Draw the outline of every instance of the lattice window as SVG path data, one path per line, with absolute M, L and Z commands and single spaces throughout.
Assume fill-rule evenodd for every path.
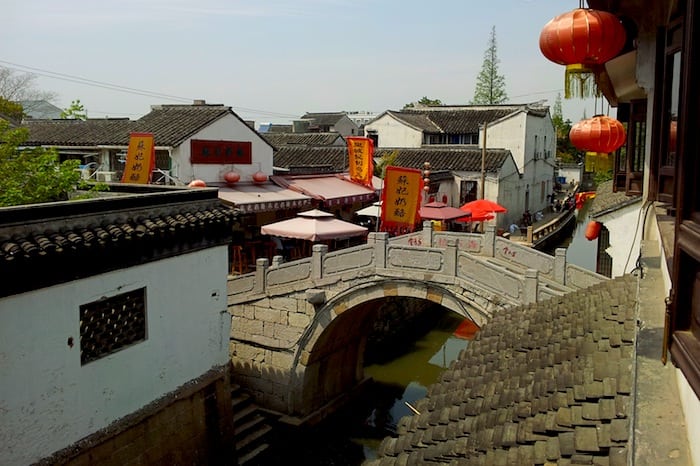
M 81 364 L 83 365 L 118 351 L 130 345 L 146 339 L 146 287 L 89 303 L 80 306 L 80 336 Z

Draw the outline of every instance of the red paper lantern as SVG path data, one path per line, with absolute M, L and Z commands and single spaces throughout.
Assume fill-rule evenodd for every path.
M 554 62 L 566 66 L 565 77 L 564 95 L 567 99 L 576 96 L 582 98 L 598 96 L 599 92 L 595 83 L 592 65 L 601 65 L 618 55 L 623 48 L 626 40 L 626 33 L 624 27 L 618 18 L 608 12 L 590 9 L 579 8 L 554 18 L 543 27 L 539 41 L 540 49 L 544 56 Z
M 224 178 L 225 182 L 229 184 L 233 184 L 239 181 L 240 179 L 240 174 L 234 171 L 229 171 L 224 174 Z
M 199 179 L 194 179 L 196 180 L 192 180 L 188 185 L 188 187 L 194 188 L 205 187 L 207 186 L 205 182 L 203 180 Z
M 585 237 L 590 241 L 598 238 L 601 228 L 601 223 L 594 221 L 590 221 L 587 226 L 585 232 Z
M 573 125 L 569 135 L 570 142 L 578 149 L 588 151 L 602 153 L 609 153 L 615 151 L 625 143 L 626 137 L 624 126 L 618 120 L 606 116 L 600 115 L 589 119 L 583 120 Z
M 267 176 L 264 172 L 260 171 L 256 171 L 252 176 L 254 182 L 259 183 L 267 181 Z
M 623 25 L 616 16 L 608 12 L 591 9 L 579 8 L 555 17 L 546 24 L 541 32 L 539 42 L 540 50 L 546 58 L 556 63 L 563 65 L 581 64 L 585 65 L 602 64 L 617 56 L 624 46 L 626 39 L 626 33 Z

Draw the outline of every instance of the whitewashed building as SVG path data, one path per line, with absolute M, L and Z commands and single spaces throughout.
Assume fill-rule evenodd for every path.
M 458 146 L 472 146 L 472 150 L 480 148 L 509 151 L 520 176 L 518 180 L 511 180 L 508 185 L 500 186 L 497 191 L 507 193 L 508 198 L 490 198 L 502 204 L 514 202 L 513 209 L 520 216 L 527 209 L 533 213 L 547 208 L 547 198 L 554 186 L 556 137 L 548 107 L 537 104 L 525 105 L 461 106 L 435 106 L 410 108 L 399 111 L 386 111 L 365 126 L 365 134 L 374 140 L 377 148 L 422 148 Z
M 177 456 L 186 464 L 210 464 L 216 458 L 231 457 L 232 417 L 228 344 L 231 322 L 227 309 L 228 248 L 233 214 L 218 201 L 215 189 L 194 190 L 154 187 L 141 194 L 124 194 L 115 185 L 109 198 L 14 207 L 0 209 L 0 355 L 0 465 L 17 466 L 43 461 L 47 464 L 147 464 L 172 464 Z

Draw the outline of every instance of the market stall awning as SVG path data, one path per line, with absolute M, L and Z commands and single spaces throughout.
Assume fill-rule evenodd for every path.
M 284 209 L 303 209 L 311 206 L 313 200 L 311 197 L 297 191 L 279 186 L 273 183 L 267 183 L 245 184 L 241 183 L 230 187 L 219 187 L 218 198 L 223 202 L 239 209 L 243 213 L 250 213 L 272 211 Z
M 325 207 L 340 205 L 352 204 L 356 202 L 365 202 L 378 198 L 375 190 L 349 180 L 346 175 L 338 174 L 329 174 L 327 175 L 310 175 L 288 176 L 277 175 L 270 177 L 272 181 L 281 186 L 306 195 L 323 202 Z
M 275 236 L 313 241 L 321 241 L 337 239 L 343 239 L 366 235 L 369 229 L 361 226 L 335 218 L 333 214 L 316 209 L 304 212 L 300 212 L 295 218 L 285 220 L 262 226 L 260 233 Z

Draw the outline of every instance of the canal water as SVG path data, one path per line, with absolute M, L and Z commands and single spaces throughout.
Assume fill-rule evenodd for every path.
M 275 465 L 290 461 L 307 466 L 322 465 L 337 465 L 350 466 L 359 465 L 367 459 L 376 458 L 379 445 L 385 437 L 395 435 L 397 424 L 402 417 L 412 414 L 411 407 L 426 395 L 428 386 L 438 381 L 440 375 L 468 344 L 469 340 L 456 336 L 455 332 L 464 318 L 438 306 L 430 311 L 439 313 L 432 326 L 425 334 L 417 338 L 405 352 L 388 361 L 376 362 L 365 367 L 365 375 L 373 379 L 366 392 L 352 404 L 317 426 L 283 433 L 272 448 L 257 465 Z M 575 229 L 571 237 L 565 238 L 557 247 L 567 247 L 567 261 L 590 270 L 595 270 L 596 241 L 588 241 L 583 234 L 588 220 L 587 205 L 579 213 Z

